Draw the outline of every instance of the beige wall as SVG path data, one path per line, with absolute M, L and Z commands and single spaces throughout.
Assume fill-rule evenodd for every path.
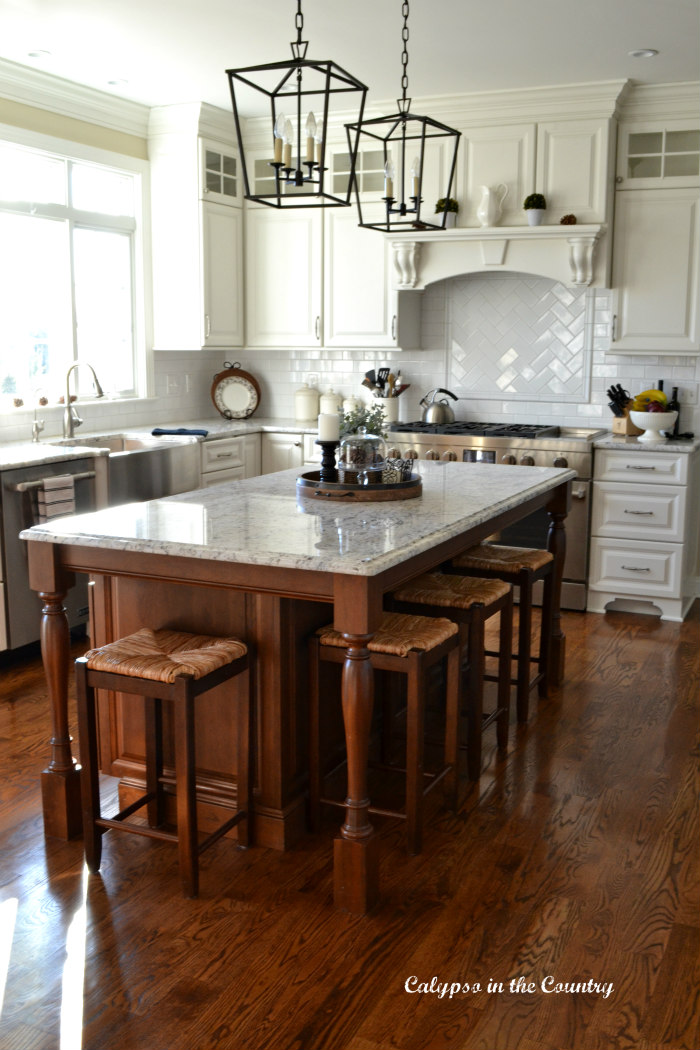
M 145 160 L 148 160 L 148 147 L 146 139 L 38 108 L 6 99 L 0 97 L 0 123 L 14 126 L 63 139 Z

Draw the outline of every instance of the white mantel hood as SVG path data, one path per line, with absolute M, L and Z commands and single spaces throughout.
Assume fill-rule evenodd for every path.
M 389 236 L 393 253 L 396 288 L 421 290 L 437 281 L 476 272 L 523 272 L 545 277 L 574 286 L 607 286 L 607 267 L 600 241 L 605 239 L 606 225 L 533 226 L 467 228 L 438 231 L 416 231 L 399 239 Z

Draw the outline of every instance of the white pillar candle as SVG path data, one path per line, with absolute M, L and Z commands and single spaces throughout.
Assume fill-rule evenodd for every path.
M 338 414 L 320 414 L 318 417 L 318 441 L 338 441 L 340 434 L 340 420 Z

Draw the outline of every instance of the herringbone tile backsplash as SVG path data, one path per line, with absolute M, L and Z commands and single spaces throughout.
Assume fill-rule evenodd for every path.
M 586 402 L 589 396 L 592 326 L 588 322 L 589 298 L 585 291 L 524 274 L 476 275 L 452 279 L 447 304 L 448 387 L 460 396 L 484 399 L 519 399 L 544 402 Z

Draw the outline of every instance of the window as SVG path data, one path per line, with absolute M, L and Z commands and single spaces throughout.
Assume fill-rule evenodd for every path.
M 74 360 L 88 361 L 93 367 L 105 392 L 115 398 L 139 394 L 140 359 L 145 345 L 141 321 L 142 310 L 140 228 L 141 174 L 136 170 L 123 170 L 85 158 L 68 156 L 6 142 L 0 142 L 0 403 L 16 398 L 31 406 L 43 397 L 52 405 L 64 396 L 66 371 Z M 93 391 L 90 369 L 76 369 L 71 379 L 71 391 L 88 397 Z

